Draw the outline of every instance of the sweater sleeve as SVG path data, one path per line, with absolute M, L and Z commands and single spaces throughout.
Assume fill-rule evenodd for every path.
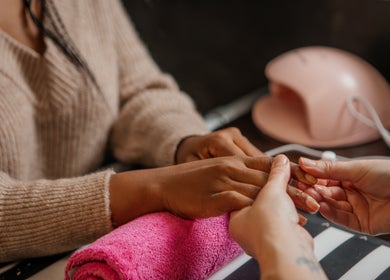
M 148 51 L 139 38 L 121 4 L 117 1 L 104 1 L 110 3 L 110 11 L 114 29 L 120 77 L 119 76 L 121 110 L 118 118 L 113 127 L 111 142 L 115 156 L 120 160 L 127 162 L 136 161 L 149 166 L 159 166 L 173 163 L 177 145 L 181 139 L 187 136 L 196 134 L 200 135 L 208 132 L 204 122 L 188 95 L 180 91 L 176 83 L 169 75 L 162 73 L 151 57 Z
M 0 262 L 31 257 L 36 257 L 54 254 L 71 250 L 91 242 L 112 229 L 109 204 L 108 191 L 109 178 L 113 171 L 107 170 L 76 178 L 52 180 L 39 180 L 32 182 L 18 181 L 1 172 L 0 179 Z

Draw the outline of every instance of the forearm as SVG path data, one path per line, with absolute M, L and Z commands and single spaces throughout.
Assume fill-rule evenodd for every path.
M 325 274 L 320 265 L 311 251 L 299 246 L 299 244 L 295 244 L 288 242 L 279 242 L 275 240 L 271 240 L 264 245 L 258 248 L 256 252 L 256 258 L 259 262 L 261 270 L 261 279 L 293 279 L 302 280 L 309 279 L 307 280 L 316 279 L 327 279 Z
M 0 172 L 0 262 L 32 257 L 36 257 L 68 251 L 91 242 L 111 230 L 110 211 L 108 197 L 108 180 L 112 172 L 108 170 L 97 173 L 75 178 L 54 180 L 40 180 L 28 182 L 15 180 Z

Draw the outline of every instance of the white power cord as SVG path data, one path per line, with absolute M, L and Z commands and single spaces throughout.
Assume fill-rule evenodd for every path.
M 384 141 L 390 148 L 390 132 L 385 128 L 376 111 L 373 107 L 367 100 L 360 96 L 351 96 L 347 101 L 347 106 L 352 115 L 357 119 L 366 125 L 373 128 L 378 130 Z M 344 157 L 336 154 L 335 152 L 327 150 L 328 151 L 322 151 L 310 148 L 302 145 L 296 144 L 287 144 L 270 150 L 266 152 L 267 155 L 272 156 L 279 154 L 293 151 L 297 152 L 317 158 L 334 161 L 335 160 L 350 160 L 353 158 Z M 355 106 L 356 102 L 362 104 L 369 113 L 371 118 L 369 118 L 358 112 Z M 389 157 L 385 156 L 364 156 L 360 157 L 355 157 L 352 159 L 376 159 L 380 158 L 389 159 Z
M 284 153 L 289 152 L 298 152 L 303 154 L 306 155 L 325 160 L 349 160 L 350 158 L 345 157 L 337 155 L 335 152 L 331 151 L 322 151 L 314 149 L 298 144 L 286 144 L 270 150 L 266 151 L 265 154 L 269 156 L 275 156 L 275 155 Z
M 235 101 L 220 107 L 216 108 L 205 115 L 204 117 L 207 127 L 211 130 L 215 130 L 248 112 L 256 100 L 268 90 L 264 87 L 250 93 Z M 352 96 L 347 101 L 348 108 L 352 115 L 360 121 L 369 126 L 378 129 L 386 144 L 390 147 L 390 133 L 383 125 L 377 113 L 371 104 L 363 98 L 359 96 Z M 298 144 L 287 144 L 265 152 L 268 156 L 274 156 L 278 154 L 289 152 L 298 152 L 310 156 L 326 160 L 351 160 L 352 158 L 341 156 L 330 150 L 322 151 L 314 149 Z M 356 110 L 355 105 L 356 101 L 361 102 L 370 113 L 372 119 L 368 118 Z M 381 158 L 390 159 L 386 156 L 378 156 L 374 155 L 370 156 L 355 157 L 352 159 L 376 159 Z
M 276 156 L 274 155 L 290 152 L 298 152 L 304 155 L 313 156 L 311 157 L 319 158 L 323 160 L 329 160 L 333 161 L 338 160 L 342 160 L 347 161 L 345 160 L 360 159 L 390 159 L 390 158 L 386 156 L 382 156 L 374 155 L 357 157 L 351 158 L 338 155 L 334 152 L 329 150 L 323 151 L 318 150 L 314 149 L 298 144 L 286 144 L 270 150 L 266 151 L 265 154 L 269 156 Z
M 351 96 L 347 101 L 347 105 L 349 110 L 354 117 L 366 125 L 375 129 L 377 129 L 388 147 L 390 147 L 390 133 L 383 125 L 378 114 L 374 108 L 367 100 L 360 96 Z M 356 110 L 355 103 L 358 102 L 363 105 L 368 112 L 369 112 L 371 119 L 365 116 Z

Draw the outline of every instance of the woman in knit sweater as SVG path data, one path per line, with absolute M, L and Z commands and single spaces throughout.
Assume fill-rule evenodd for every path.
M 119 225 L 147 213 L 158 211 L 169 211 L 188 218 L 214 216 L 250 205 L 266 179 L 271 161 L 260 152 L 243 137 L 237 129 L 231 128 L 212 133 L 208 131 L 189 97 L 180 91 L 172 78 L 159 70 L 140 41 L 118 1 L 92 0 L 77 1 L 35 0 L 0 0 L 0 262 L 22 258 L 48 255 L 70 250 L 92 241 Z M 116 160 L 127 163 L 137 163 L 153 168 L 116 173 L 111 169 L 100 169 L 107 153 L 113 154 Z M 316 210 L 318 206 L 304 195 L 290 189 L 297 205 L 308 210 Z M 303 175 L 294 167 L 297 176 Z

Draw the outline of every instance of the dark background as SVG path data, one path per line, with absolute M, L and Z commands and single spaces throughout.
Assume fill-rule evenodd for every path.
M 267 62 L 276 56 L 290 49 L 310 45 L 327 45 L 347 50 L 360 56 L 375 66 L 386 78 L 390 81 L 390 0 L 300 0 L 290 1 L 270 0 L 266 1 L 256 0 L 122 0 L 142 39 L 161 68 L 173 75 L 183 90 L 193 97 L 200 112 L 204 113 L 215 107 L 229 102 L 260 87 L 267 86 L 267 81 L 264 75 L 264 68 Z

